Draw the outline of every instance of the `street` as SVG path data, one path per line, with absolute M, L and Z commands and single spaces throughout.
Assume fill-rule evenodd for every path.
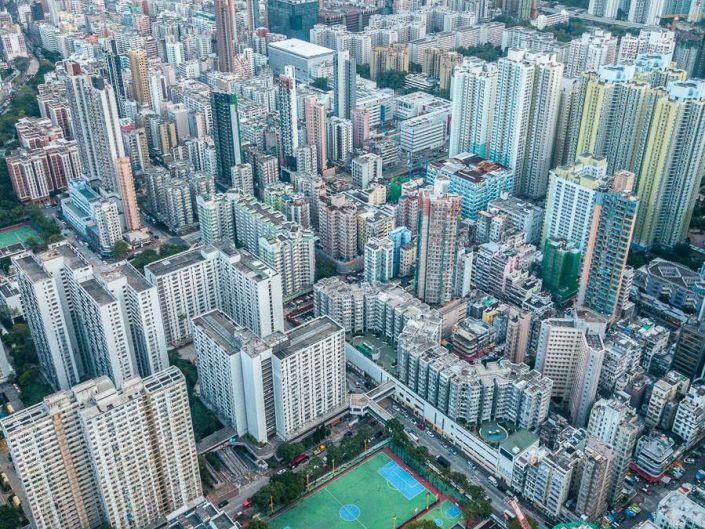
M 438 433 L 431 437 L 428 430 L 418 430 L 413 415 L 401 407 L 398 411 L 392 408 L 388 410 L 408 429 L 415 432 L 419 439 L 419 443 L 427 448 L 434 457 L 441 455 L 449 461 L 451 470 L 465 474 L 471 482 L 482 487 L 486 490 L 493 507 L 495 514 L 501 518 L 505 510 L 513 511 L 507 501 L 508 496 L 489 482 L 489 475 L 480 467 L 473 464 L 473 469 L 469 465 L 472 461 L 446 441 L 439 438 Z M 552 526 L 539 514 L 522 505 L 525 514 L 533 518 L 544 528 Z
M 412 413 L 397 404 L 390 404 L 384 407 L 399 420 L 407 430 L 412 431 L 419 437 L 419 444 L 425 446 L 434 457 L 441 455 L 449 461 L 451 470 L 465 474 L 471 482 L 482 487 L 486 490 L 493 507 L 495 514 L 501 518 L 505 510 L 513 511 L 507 502 L 507 495 L 490 483 L 488 473 L 473 461 L 464 455 L 461 450 L 442 439 L 435 433 L 431 437 L 428 430 L 419 430 L 416 426 L 416 421 Z M 364 378 L 349 370 L 347 376 L 349 386 L 359 392 L 363 391 L 362 387 L 369 389 Z M 541 515 L 522 505 L 525 514 L 535 519 L 539 524 L 540 528 L 547 528 L 553 525 L 546 521 Z M 473 468 L 468 464 L 473 462 Z
M 695 459 L 695 463 L 691 464 L 683 464 L 685 472 L 680 480 L 673 479 L 669 485 L 658 483 L 650 486 L 647 494 L 641 490 L 644 486 L 646 482 L 641 480 L 636 484 L 637 494 L 630 503 L 637 503 L 643 510 L 634 518 L 625 520 L 619 524 L 619 529 L 630 529 L 648 518 L 648 514 L 655 512 L 656 508 L 661 500 L 667 493 L 677 489 L 685 483 L 696 484 L 695 475 L 697 470 L 705 467 L 705 455 L 699 457 L 691 456 Z

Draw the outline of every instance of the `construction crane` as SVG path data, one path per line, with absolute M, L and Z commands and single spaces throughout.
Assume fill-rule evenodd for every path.
M 517 518 L 520 524 L 522 529 L 533 529 L 533 528 L 527 517 L 524 514 L 516 497 L 511 497 L 508 502 L 514 511 Z

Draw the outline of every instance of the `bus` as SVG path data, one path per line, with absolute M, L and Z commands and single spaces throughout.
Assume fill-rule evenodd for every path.
M 307 454 L 303 453 L 302 453 L 293 458 L 291 462 L 290 462 L 288 466 L 292 470 L 296 468 L 302 464 L 307 462 L 310 458 Z
M 410 439 L 415 443 L 418 443 L 419 441 L 419 437 L 413 432 L 409 430 L 406 430 L 405 432 Z

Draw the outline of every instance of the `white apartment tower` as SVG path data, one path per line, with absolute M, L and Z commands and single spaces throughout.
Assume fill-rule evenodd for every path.
M 594 157 L 589 154 L 583 154 L 577 157 L 576 163 L 570 166 L 558 167 L 551 171 L 542 238 L 542 244 L 546 239 L 566 240 L 576 245 L 582 253 L 587 246 L 597 195 L 600 187 L 607 183 L 607 160 L 602 157 Z
M 492 118 L 494 114 L 496 96 L 498 72 L 496 64 L 486 62 L 476 58 L 466 58 L 461 65 L 455 67 L 452 78 L 451 91 L 452 112 L 449 151 L 449 157 L 464 153 L 474 153 L 484 158 L 488 156 L 491 133 Z
M 621 492 L 625 475 L 628 469 L 637 440 L 640 436 L 643 429 L 643 425 L 637 415 L 635 410 L 630 404 L 630 397 L 627 393 L 618 392 L 610 399 L 601 399 L 595 402 L 592 408 L 587 429 L 590 435 L 599 439 L 612 449 L 615 455 L 612 476 L 609 488 L 608 501 L 613 502 Z
M 55 280 L 42 266 L 34 256 L 28 255 L 13 260 L 24 313 L 37 351 L 40 366 L 44 374 L 55 389 L 67 389 L 79 381 L 79 368 L 69 331 L 69 324 L 66 320 L 60 298 L 59 288 Z
M 590 328 L 590 324 L 578 316 L 574 315 L 566 318 L 550 318 L 542 322 L 538 341 L 536 359 L 536 370 L 553 381 L 552 398 L 570 408 L 572 423 L 582 426 L 587 420 L 588 414 L 595 397 L 599 381 L 599 376 L 604 356 L 604 348 L 601 337 Z
M 215 408 L 219 415 L 227 418 L 239 437 L 248 433 L 260 442 L 266 442 L 275 429 L 274 407 L 272 377 L 272 348 L 250 331 L 238 325 L 220 311 L 212 311 L 193 319 L 193 333 L 195 350 L 198 361 L 198 371 L 202 396 Z
M 272 370 L 273 374 L 277 435 L 284 440 L 293 438 L 339 412 L 347 405 L 347 397 L 345 371 L 345 330 L 327 316 L 322 316 L 306 323 L 288 332 L 281 342 L 273 345 Z
M 131 378 L 119 391 L 107 377 L 90 380 L 45 398 L 43 402 L 14 414 L 0 421 L 15 465 L 28 499 L 28 503 L 37 529 L 90 528 L 105 523 L 116 529 L 130 529 L 147 526 L 202 495 L 197 458 L 184 377 L 177 368 L 171 367 L 145 379 Z
M 360 156 L 353 158 L 351 162 L 351 171 L 353 183 L 355 186 L 364 190 L 373 182 L 381 180 L 382 174 L 383 159 L 379 155 L 372 153 L 367 153 Z
M 563 64 L 556 61 L 555 54 L 510 48 L 507 57 L 498 60 L 497 97 L 492 125 L 489 158 L 514 170 L 515 193 L 530 198 L 539 198 L 545 196 L 558 118 Z
M 121 388 L 125 381 L 137 374 L 128 334 L 118 300 L 94 278 L 90 278 L 78 283 L 75 289 L 75 303 L 79 319 L 82 323 L 81 333 L 86 353 L 84 358 L 88 372 L 95 376 L 106 375 L 112 380 L 116 387 Z
M 136 368 L 141 377 L 146 377 L 167 368 L 169 364 L 167 352 L 167 346 L 157 288 L 149 283 L 133 266 L 127 263 L 123 263 L 110 270 L 101 272 L 99 279 L 110 292 L 118 301 L 121 308 L 122 316 L 128 327 L 136 364 Z
M 240 325 L 250 330 L 257 336 L 264 337 L 276 332 L 284 330 L 281 275 L 246 250 L 238 249 L 229 241 L 219 241 L 213 245 L 219 250 L 217 266 L 219 298 L 219 308 Z
M 80 377 L 86 375 L 93 377 L 108 375 L 119 388 L 125 380 L 137 374 L 148 376 L 168 366 L 166 344 L 156 290 L 129 264 L 123 263 L 98 275 L 71 245 L 59 242 L 37 256 L 24 257 L 16 261 L 22 301 L 26 308 L 31 333 L 36 343 L 42 368 L 52 384 L 58 389 L 77 382 L 78 378 L 68 379 L 61 373 L 68 367 Z M 71 352 L 57 340 L 49 346 L 51 362 L 43 361 L 48 337 L 46 324 L 60 327 Z M 39 305 L 35 305 L 37 290 L 31 283 L 37 283 L 48 281 L 41 289 L 46 297 Z M 48 321 L 44 312 L 55 308 L 57 312 Z M 30 281 L 31 275 L 37 279 Z
M 192 335 L 191 319 L 199 315 L 219 308 L 239 324 L 262 336 L 283 330 L 283 313 L 280 275 L 247 252 L 237 250 L 232 242 L 224 240 L 212 245 L 205 245 L 150 264 L 145 269 L 145 275 L 148 282 L 156 287 L 163 317 L 167 344 L 172 345 L 189 341 Z
M 394 276 L 394 244 L 392 240 L 386 237 L 371 237 L 365 245 L 364 250 L 364 271 L 365 281 L 370 282 L 387 282 Z

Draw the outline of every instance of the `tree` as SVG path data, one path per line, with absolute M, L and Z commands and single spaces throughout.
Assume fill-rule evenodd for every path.
M 320 90 L 325 91 L 329 90 L 328 82 L 327 78 L 323 77 L 316 77 L 311 83 L 312 87 Z
M 411 522 L 404 526 L 407 529 L 437 529 L 435 522 L 427 519 L 420 519 Z
M 422 65 L 417 63 L 410 62 L 409 67 L 410 74 L 411 73 L 421 73 L 422 71 Z
M 247 529 L 269 529 L 269 524 L 261 520 L 256 519 L 258 520 L 253 520 L 247 525 Z
M 120 258 L 126 258 L 129 253 L 130 247 L 126 241 L 122 240 L 115 241 L 113 248 L 113 254 Z
M 286 506 L 298 498 L 305 490 L 305 475 L 302 473 L 286 472 L 282 474 L 272 476 L 268 484 L 261 488 L 252 498 L 253 503 L 261 510 L 268 512 L 272 506 L 275 508 Z
M 0 505 L 0 528 L 5 529 L 20 529 L 24 525 L 23 521 L 22 516 L 19 511 L 15 509 L 8 505 Z
M 20 72 L 24 73 L 28 70 L 30 63 L 30 59 L 25 57 L 19 57 L 13 61 L 13 67 L 20 71 Z
M 487 43 L 469 48 L 460 47 L 456 50 L 464 56 L 471 56 L 479 58 L 489 62 L 495 62 L 503 55 L 501 49 L 492 45 L 491 43 Z
M 30 236 L 25 240 L 24 245 L 28 247 L 33 251 L 35 251 L 35 252 L 41 248 L 42 244 L 40 240 L 33 236 Z
M 519 522 L 518 518 L 513 518 L 507 525 L 508 529 L 522 529 L 521 523 Z M 538 525 L 538 523 L 532 518 L 528 516 L 526 516 L 526 518 L 530 524 L 532 528 L 537 529 Z
M 323 256 L 316 255 L 316 268 L 315 272 L 316 280 L 317 281 L 324 278 L 335 276 L 337 273 L 334 261 L 327 257 Z
M 406 72 L 392 71 L 386 71 L 379 74 L 376 79 L 376 82 L 379 88 L 390 88 L 396 90 L 401 89 L 404 85 L 406 76 Z
M 370 74 L 370 68 L 369 64 L 362 64 L 358 63 L 356 66 L 356 73 L 362 77 L 366 79 L 371 79 Z
M 301 443 L 282 443 L 277 449 L 276 453 L 278 458 L 282 459 L 287 465 L 295 457 L 305 451 L 305 446 Z

